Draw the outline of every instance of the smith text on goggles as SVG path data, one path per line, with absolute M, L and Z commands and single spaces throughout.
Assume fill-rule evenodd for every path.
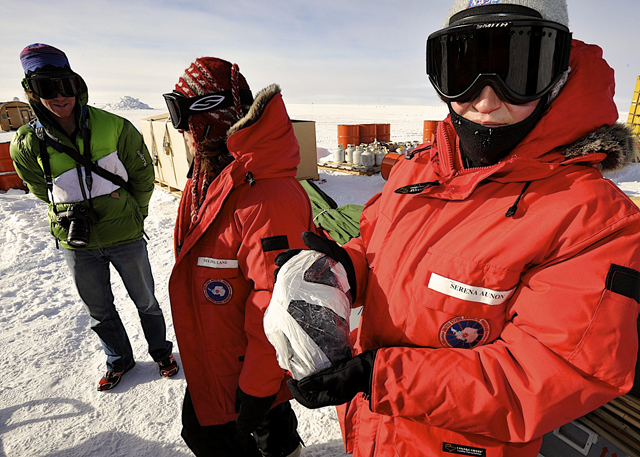
M 74 97 L 80 92 L 80 78 L 76 75 L 71 75 L 49 76 L 41 75 L 43 76 L 34 76 L 27 78 L 29 88 L 38 96 L 43 99 L 52 99 L 56 97 L 58 93 L 65 97 Z
M 215 93 L 212 93 L 190 98 L 176 92 L 168 93 L 163 95 L 168 108 L 173 127 L 179 130 L 189 130 L 189 115 L 219 110 L 233 106 L 234 102 L 232 92 L 229 90 Z M 250 90 L 246 89 L 240 89 L 240 98 L 242 104 L 250 104 L 254 101 Z
M 431 34 L 427 41 L 427 74 L 440 97 L 447 102 L 466 102 L 476 98 L 486 85 L 491 85 L 502 99 L 517 104 L 527 103 L 541 98 L 558 82 L 568 67 L 571 44 L 571 34 L 567 28 L 555 22 L 522 20 L 500 22 L 478 23 L 449 27 Z

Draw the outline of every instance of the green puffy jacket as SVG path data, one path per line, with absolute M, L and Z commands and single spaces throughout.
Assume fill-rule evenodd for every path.
M 86 106 L 87 96 L 86 85 L 82 82 L 83 90 L 77 97 L 79 104 L 86 107 L 90 132 L 91 154 L 93 162 L 128 181 L 131 193 L 94 173 L 90 193 L 87 188 L 84 168 L 77 169 L 75 160 L 66 154 L 47 146 L 53 182 L 53 203 L 47 189 L 40 153 L 40 142 L 34 130 L 28 125 L 22 126 L 12 140 L 10 152 L 17 173 L 27 184 L 31 192 L 38 198 L 48 203 L 48 215 L 52 235 L 59 240 L 64 248 L 77 249 L 67 243 L 67 229 L 57 222 L 57 213 L 65 212 L 72 202 L 89 207 L 89 200 L 98 217 L 98 222 L 91 224 L 90 242 L 83 250 L 119 245 L 139 240 L 143 235 L 143 221 L 147 214 L 148 206 L 154 187 L 154 171 L 152 161 L 139 131 L 126 119 L 99 109 Z M 52 122 L 42 104 L 32 101 L 31 105 L 45 130 L 62 144 L 83 153 L 84 149 L 82 135 L 78 134 L 73 140 Z M 76 109 L 79 123 L 81 109 Z

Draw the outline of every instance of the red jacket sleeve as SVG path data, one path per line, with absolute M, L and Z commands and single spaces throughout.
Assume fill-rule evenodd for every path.
M 285 373 L 278 365 L 274 349 L 265 336 L 263 326 L 263 316 L 272 296 L 274 280 L 275 257 L 288 248 L 305 248 L 301 235 L 304 231 L 314 230 L 308 196 L 291 177 L 292 185 L 281 187 L 272 182 L 264 186 L 263 198 L 254 204 L 244 207 L 240 203 L 236 212 L 237 222 L 241 228 L 243 240 L 238 253 L 239 266 L 246 278 L 252 282 L 254 286 L 247 299 L 245 311 L 245 330 L 248 341 L 244 362 L 239 381 L 240 388 L 246 393 L 258 397 L 267 397 L 279 391 Z M 260 189 L 251 189 L 254 193 Z

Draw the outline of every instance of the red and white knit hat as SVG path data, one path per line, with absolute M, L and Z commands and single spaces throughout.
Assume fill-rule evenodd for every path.
M 239 70 L 238 65 L 215 57 L 203 57 L 197 59 L 186 69 L 184 75 L 179 80 L 175 87 L 176 91 L 188 97 L 192 97 L 224 91 L 231 90 L 234 100 L 233 106 L 208 112 L 190 115 L 189 127 L 198 148 L 204 139 L 214 140 L 226 139 L 226 134 L 230 127 L 242 118 L 250 110 L 250 105 L 242 104 L 240 94 L 240 89 L 250 89 L 246 80 Z

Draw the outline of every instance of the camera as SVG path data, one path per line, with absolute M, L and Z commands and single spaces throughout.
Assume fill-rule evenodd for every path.
M 98 222 L 98 215 L 94 210 L 88 207 L 79 205 L 70 205 L 66 211 L 57 215 L 57 220 L 59 224 L 68 230 L 67 243 L 72 246 L 80 248 L 85 247 L 89 244 L 90 230 L 91 224 Z

